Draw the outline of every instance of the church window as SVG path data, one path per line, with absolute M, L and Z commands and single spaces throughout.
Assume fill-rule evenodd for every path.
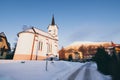
M 38 44 L 38 48 L 40 51 L 40 41 Z
M 47 53 L 53 52 L 52 51 L 52 46 L 49 44 L 47 44 Z
M 51 48 L 51 53 L 52 51 L 52 43 L 50 47 L 51 47 L 50 50 Z
M 39 41 L 39 44 L 38 49 L 42 51 L 43 43 L 44 42 Z
M 47 44 L 47 53 L 49 53 L 49 44 Z
M 43 43 L 43 42 L 41 42 L 41 49 L 42 51 Z
M 49 30 L 50 33 L 52 30 Z
M 56 44 L 55 47 L 58 47 Z

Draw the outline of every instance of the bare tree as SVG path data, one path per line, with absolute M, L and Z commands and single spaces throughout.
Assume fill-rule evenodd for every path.
M 82 52 L 83 57 L 84 59 L 84 56 L 87 52 L 87 48 L 83 45 L 79 47 L 78 51 Z

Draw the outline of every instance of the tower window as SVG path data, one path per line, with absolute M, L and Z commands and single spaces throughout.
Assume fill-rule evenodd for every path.
M 49 30 L 50 33 L 52 30 Z

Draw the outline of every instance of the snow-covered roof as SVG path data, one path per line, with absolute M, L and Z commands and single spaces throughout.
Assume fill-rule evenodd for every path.
M 43 30 L 42 30 L 34 27 L 30 28 L 24 31 L 18 33 L 18 37 L 20 33 L 28 32 L 33 33 L 35 33 L 36 31 L 36 34 L 47 37 L 52 38 L 54 38 L 52 35 L 47 32 L 43 31 Z M 35 29 L 35 32 L 34 31 Z
M 101 45 L 102 46 L 106 44 L 111 45 L 113 44 L 110 42 L 96 42 L 84 41 L 77 41 L 75 42 L 74 42 L 71 44 L 65 47 L 66 49 L 71 48 L 78 48 L 83 45 L 85 46 L 94 45 L 98 46 Z

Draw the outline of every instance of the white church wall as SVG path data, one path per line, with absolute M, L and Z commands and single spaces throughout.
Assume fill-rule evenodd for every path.
M 31 33 L 20 33 L 19 36 L 17 44 L 17 47 L 15 53 L 18 54 L 27 54 L 31 53 L 32 46 L 33 40 L 34 35 Z
M 15 56 L 20 55 L 28 55 L 28 58 L 26 59 L 31 59 L 30 56 L 31 58 L 31 53 L 32 55 L 32 59 L 37 59 L 36 58 L 37 55 L 37 57 L 41 56 L 46 57 L 46 54 L 55 55 L 59 56 L 58 55 L 58 41 L 54 39 L 50 38 L 46 36 L 41 36 L 40 34 L 36 34 L 35 41 L 34 38 L 35 34 L 33 33 L 25 32 L 23 32 L 19 34 L 18 42 L 17 43 L 17 47 L 15 52 Z M 17 58 L 19 59 L 18 56 Z M 34 45 L 33 43 L 34 41 Z
M 17 44 L 15 53 L 14 58 L 14 60 L 28 60 L 32 59 L 30 58 L 32 50 L 32 47 L 34 35 L 32 33 L 22 32 L 23 33 L 19 33 L 19 36 Z

